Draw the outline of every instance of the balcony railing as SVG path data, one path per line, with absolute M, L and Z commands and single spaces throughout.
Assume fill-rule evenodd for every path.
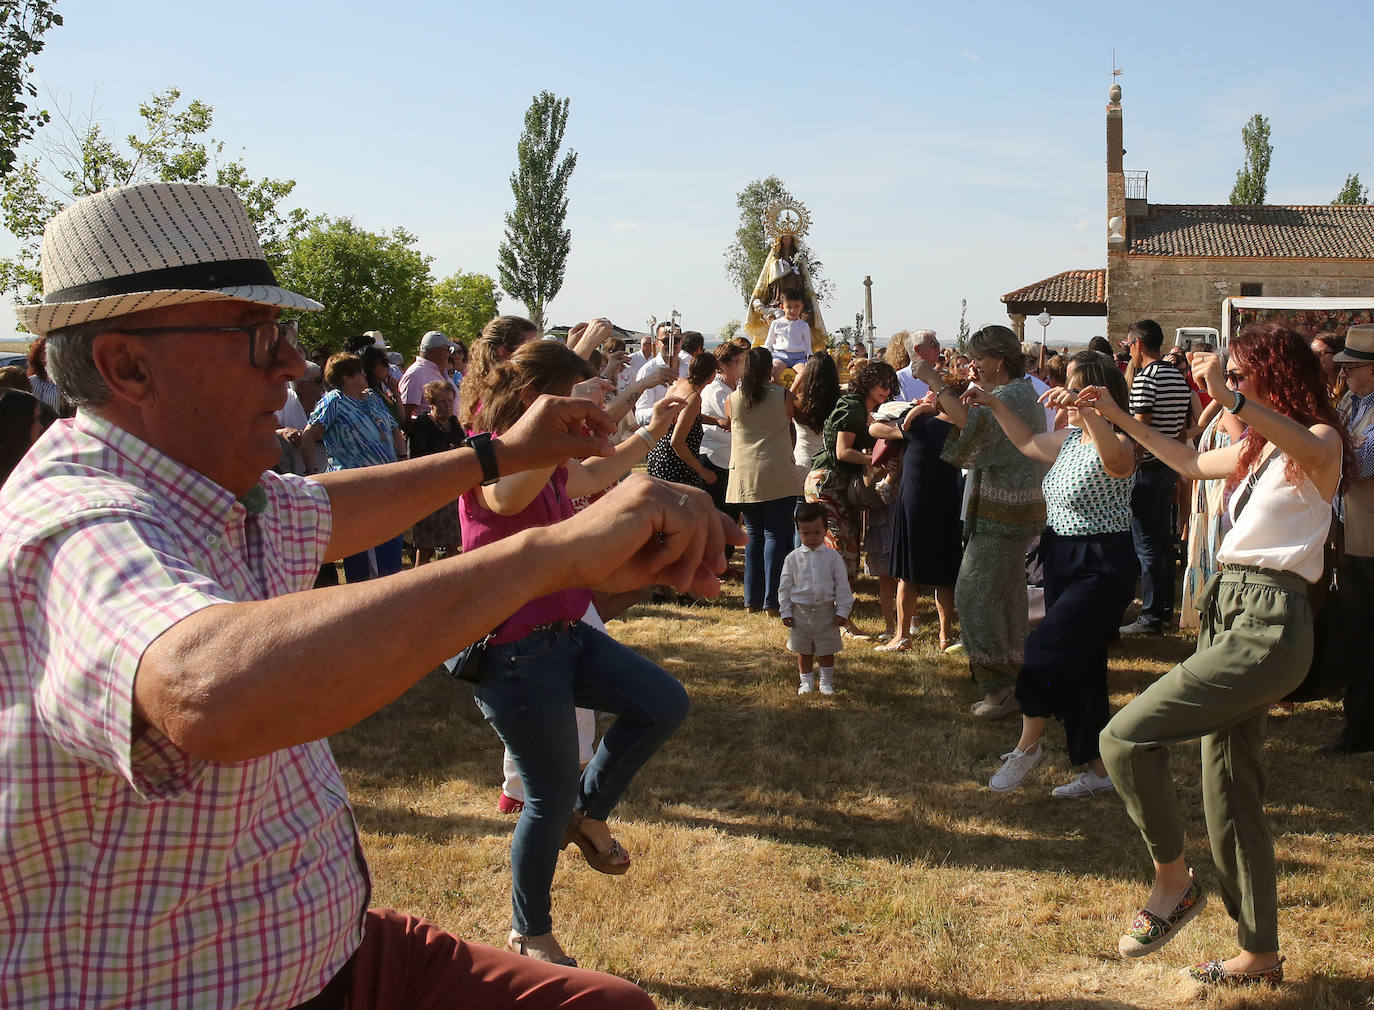
M 1125 195 L 1126 200 L 1135 200 L 1148 201 L 1148 171 L 1124 171 Z

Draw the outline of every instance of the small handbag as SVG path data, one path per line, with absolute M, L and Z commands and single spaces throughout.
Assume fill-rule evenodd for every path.
M 486 649 L 492 635 L 488 635 L 466 647 L 456 655 L 442 664 L 446 672 L 454 679 L 474 684 L 480 681 L 482 673 L 482 667 Z
M 866 510 L 883 507 L 886 503 L 883 499 L 880 492 L 870 482 L 866 471 L 851 477 L 846 489 L 846 498 L 853 507 L 862 510 Z

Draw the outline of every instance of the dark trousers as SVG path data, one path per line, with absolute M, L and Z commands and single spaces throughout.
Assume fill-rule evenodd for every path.
M 1345 555 L 1340 566 L 1339 618 L 1334 627 L 1342 641 L 1342 665 L 1347 681 L 1344 700 L 1346 722 L 1336 744 L 1339 749 L 1354 751 L 1374 751 L 1374 558 Z
M 741 508 L 746 532 L 749 538 L 745 549 L 744 602 L 749 609 L 767 608 L 774 610 L 779 608 L 778 592 L 782 571 L 787 555 L 791 552 L 795 533 L 793 522 L 796 500 L 793 496 L 769 501 L 743 504 Z
M 1165 627 L 1171 622 L 1174 608 L 1174 571 L 1176 556 L 1176 541 L 1172 519 L 1172 505 L 1177 476 L 1173 470 L 1156 463 L 1138 466 L 1134 476 L 1131 495 L 1132 525 L 1131 531 L 1139 564 L 1142 593 L 1141 618 L 1154 627 Z
M 1023 664 L 1016 683 L 1016 696 L 1026 716 L 1063 719 L 1071 763 L 1080 766 L 1100 756 L 1098 739 L 1109 718 L 1107 671 L 1108 645 L 1121 612 L 1130 603 L 1138 567 L 1131 535 L 1125 532 L 1077 537 L 1060 536 L 1047 529 L 1040 540 L 1040 553 L 1044 568 L 1045 618 L 1027 637 Z
M 729 471 L 716 465 L 707 457 L 703 455 L 700 460 L 715 474 L 716 482 L 706 487 L 717 510 L 733 521 L 738 523 L 740 516 L 740 506 L 730 506 L 726 501 Z M 728 560 L 734 556 L 734 545 L 726 545 L 725 553 Z

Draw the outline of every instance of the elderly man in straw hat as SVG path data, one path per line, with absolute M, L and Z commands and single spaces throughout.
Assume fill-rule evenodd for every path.
M 1374 623 L 1369 619 L 1374 612 L 1374 324 L 1353 325 L 1347 330 L 1345 348 L 1333 358 L 1349 389 L 1339 408 L 1354 450 L 1358 471 L 1349 475 L 1349 484 L 1341 500 L 1345 532 L 1344 555 L 1340 568 L 1340 611 L 1346 639 L 1345 671 L 1350 678 L 1344 700 L 1346 723 L 1339 737 L 1325 749 L 1335 753 L 1374 752 Z
M 468 488 L 508 472 L 609 451 L 610 422 L 589 402 L 544 397 L 501 439 L 393 465 L 306 478 L 268 472 L 277 457 L 276 412 L 306 364 L 280 311 L 321 306 L 277 286 L 241 204 L 229 188 L 155 183 L 104 191 L 70 206 L 47 225 L 43 249 L 44 302 L 16 308 L 28 329 L 48 336 L 50 370 L 78 415 L 49 429 L 19 466 L 0 497 L 0 862 L 7 911 L 0 937 L 0 1005 L 18 1007 L 317 1007 L 462 1006 L 651 1005 L 643 992 L 621 980 L 466 943 L 419 919 L 368 907 L 369 883 L 352 814 L 325 737 L 373 713 L 532 598 L 571 586 L 627 587 L 667 581 L 695 591 L 713 590 L 728 533 L 706 496 L 636 478 L 570 521 L 377 582 L 309 591 L 319 565 L 392 536 Z

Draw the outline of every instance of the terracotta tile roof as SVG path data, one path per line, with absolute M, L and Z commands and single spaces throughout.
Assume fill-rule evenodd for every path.
M 1068 270 L 1004 295 L 1000 298 L 1003 303 L 1022 302 L 1040 304 L 1056 304 L 1079 303 L 1087 305 L 1106 304 L 1106 271 L 1102 269 Z
M 1205 205 L 1150 205 L 1146 216 L 1129 218 L 1127 253 L 1166 256 L 1374 259 L 1374 205 L 1255 206 Z

